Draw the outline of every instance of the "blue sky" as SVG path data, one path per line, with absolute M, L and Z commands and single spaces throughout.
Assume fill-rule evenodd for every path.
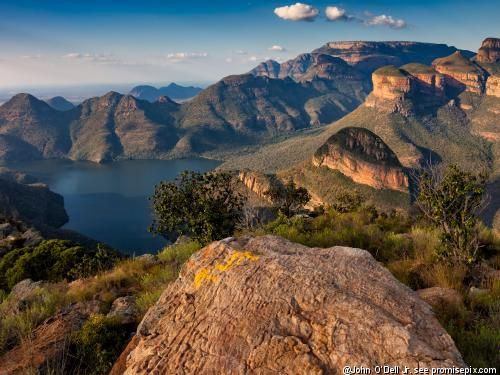
M 500 0 L 454 1 L 405 0 L 351 1 L 303 1 L 301 7 L 283 8 L 294 5 L 297 1 L 281 1 L 121 0 L 16 0 L 10 1 L 0 0 L 0 87 L 110 83 L 123 83 L 210 82 L 229 74 L 246 72 L 265 58 L 285 60 L 318 47 L 328 41 L 337 40 L 412 40 L 445 43 L 462 48 L 476 50 L 484 38 L 490 36 L 500 37 Z M 326 7 L 331 7 L 331 20 L 327 22 Z

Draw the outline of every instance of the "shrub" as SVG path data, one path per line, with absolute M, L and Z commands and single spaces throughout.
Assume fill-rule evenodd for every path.
M 100 246 L 95 250 L 91 250 L 64 240 L 47 240 L 34 247 L 27 247 L 14 250 L 6 254 L 0 261 L 0 288 L 10 290 L 15 284 L 24 279 L 30 278 L 35 281 L 44 280 L 55 282 L 60 281 L 64 279 L 71 280 L 81 277 L 91 275 L 111 267 L 118 258 L 118 254 L 113 251 Z
M 302 209 L 307 202 L 312 198 L 306 189 L 302 187 L 297 187 L 292 177 L 285 184 L 277 183 L 271 185 L 268 191 L 264 192 L 264 195 L 268 196 L 279 212 L 287 217 L 291 217 Z
M 463 171 L 457 165 L 450 165 L 443 172 L 435 168 L 430 168 L 419 177 L 419 192 L 417 204 L 421 211 L 427 218 L 441 229 L 441 239 L 442 245 L 439 255 L 452 261 L 470 264 L 475 261 L 480 247 L 479 236 L 479 224 L 478 211 L 485 206 L 485 199 L 487 175 L 483 174 L 475 174 Z
M 70 352 L 76 361 L 70 365 L 78 369 L 78 373 L 83 373 L 89 375 L 99 375 L 108 374 L 116 359 L 121 353 L 125 347 L 130 337 L 129 328 L 121 324 L 119 320 L 115 317 L 108 317 L 101 315 L 95 315 L 85 322 L 80 330 L 74 334 L 71 341 Z
M 215 240 L 224 238 L 233 234 L 244 203 L 244 198 L 235 188 L 233 178 L 230 174 L 222 172 L 212 172 L 203 174 L 185 171 L 172 182 L 162 182 L 156 186 L 154 194 L 151 199 L 155 217 L 149 231 L 167 237 L 186 235 L 204 244 Z

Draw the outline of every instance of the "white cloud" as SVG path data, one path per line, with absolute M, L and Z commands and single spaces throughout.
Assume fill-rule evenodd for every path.
M 300 3 L 299 2 L 293 5 L 292 5 L 275 8 L 274 13 L 279 17 L 286 20 L 295 21 L 313 21 L 317 18 L 319 14 L 319 10 L 311 5 Z
M 190 60 L 207 58 L 209 56 L 208 53 L 204 52 L 177 52 L 175 53 L 168 53 L 166 57 L 168 61 L 175 62 L 185 62 Z
M 102 54 L 80 53 L 72 52 L 74 53 L 69 53 L 63 56 L 64 59 L 71 60 L 77 60 L 90 62 L 100 64 L 120 64 L 124 62 L 122 62 L 114 56 L 109 54 Z
M 396 19 L 389 15 L 381 14 L 383 15 L 373 16 L 365 22 L 366 25 L 373 26 L 387 26 L 391 28 L 398 29 L 406 28 L 407 26 L 407 22 L 402 19 Z
M 332 21 L 344 21 L 349 19 L 350 17 L 346 14 L 346 10 L 342 8 L 335 6 L 329 6 L 325 8 L 325 13 L 327 20 Z
M 22 59 L 27 60 L 32 60 L 41 59 L 43 56 L 41 54 L 37 54 L 35 55 L 25 55 L 21 56 Z
M 274 45 L 267 49 L 270 51 L 277 52 L 285 52 L 286 50 L 287 49 L 282 46 L 278 45 Z
M 255 62 L 259 59 L 255 56 L 251 56 L 250 58 L 249 56 L 249 61 L 251 62 Z
M 241 50 L 237 50 L 236 49 L 235 54 L 240 55 L 247 55 L 248 53 L 247 51 Z
M 225 62 L 228 63 L 232 63 L 233 62 L 233 58 L 228 57 L 228 58 L 225 59 Z

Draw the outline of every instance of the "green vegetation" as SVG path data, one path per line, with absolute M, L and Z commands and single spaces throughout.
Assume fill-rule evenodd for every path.
M 243 196 L 236 191 L 232 175 L 223 172 L 199 173 L 186 171 L 176 178 L 175 182 L 162 182 L 156 186 L 152 201 L 155 218 L 150 229 L 153 233 L 159 234 L 167 238 L 173 234 L 177 236 L 186 235 L 202 243 L 206 243 L 229 236 L 233 233 L 244 202 Z
M 114 363 L 125 347 L 130 337 L 129 330 L 124 328 L 118 318 L 101 315 L 95 315 L 85 322 L 80 330 L 73 335 L 70 346 L 70 355 L 77 359 L 76 363 L 72 364 L 73 369 L 76 373 L 90 375 L 99 375 L 109 373 Z
M 9 290 L 17 283 L 22 280 L 29 278 L 35 281 L 44 280 L 55 282 L 63 280 L 74 280 L 78 278 L 85 277 L 110 268 L 119 259 L 119 255 L 115 251 L 99 246 L 95 249 L 89 249 L 74 244 L 69 241 L 57 240 L 47 240 L 34 247 L 26 247 L 14 250 L 9 252 L 0 259 L 0 289 Z
M 400 67 L 400 70 L 401 69 L 412 74 L 435 74 L 437 73 L 434 69 L 433 67 L 426 65 L 418 63 L 410 63 Z
M 285 184 L 271 184 L 270 189 L 263 194 L 269 197 L 279 212 L 287 217 L 290 217 L 299 212 L 303 209 L 304 205 L 308 203 L 311 197 L 307 190 L 301 187 L 297 187 L 292 177 Z
M 400 69 L 395 66 L 391 65 L 387 65 L 375 70 L 374 75 L 388 76 L 399 77 L 403 77 L 407 76 L 406 72 L 404 70 Z
M 486 185 L 488 178 L 485 173 L 477 175 L 460 170 L 456 165 L 449 165 L 443 173 L 435 168 L 430 168 L 422 173 L 419 180 L 419 193 L 417 204 L 426 217 L 441 229 L 441 241 L 443 248 L 442 257 L 450 259 L 455 262 L 471 264 L 475 261 L 479 247 L 479 218 L 476 213 L 485 206 Z

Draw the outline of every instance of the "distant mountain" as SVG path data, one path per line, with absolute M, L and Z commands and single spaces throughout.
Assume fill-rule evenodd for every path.
M 155 103 L 139 100 L 129 95 L 125 96 L 114 92 L 110 92 L 104 96 L 87 100 L 70 112 L 69 128 L 72 144 L 67 157 L 76 160 L 88 160 L 98 162 L 114 160 L 120 158 L 132 158 L 139 159 L 160 157 L 174 146 L 177 140 L 175 119 L 172 114 L 177 112 L 179 105 L 171 100 L 164 98 Z
M 266 76 L 272 78 L 281 78 L 290 77 L 295 80 L 299 80 L 321 61 L 325 59 L 324 55 L 336 57 L 343 60 L 369 79 L 369 75 L 378 68 L 389 64 L 399 66 L 409 63 L 420 63 L 430 65 L 434 59 L 450 55 L 459 49 L 442 44 L 411 42 L 372 42 L 357 41 L 353 42 L 330 42 L 310 53 L 304 53 L 281 64 L 273 60 L 265 61 L 249 72 L 258 76 Z M 468 58 L 474 57 L 474 53 L 470 51 L 460 50 Z
M 172 83 L 167 86 L 158 88 L 151 86 L 146 85 L 138 86 L 134 87 L 128 94 L 131 95 L 137 98 L 137 99 L 146 100 L 150 102 L 154 102 L 158 100 L 158 98 L 162 96 L 166 96 L 178 100 L 182 100 L 189 99 L 196 96 L 196 95 L 203 90 L 200 88 L 191 86 L 187 87 L 182 86 Z
M 54 109 L 44 102 L 28 94 L 18 94 L 0 107 L 0 159 L 18 160 L 65 157 L 71 146 L 71 141 L 67 129 L 67 121 L 66 112 L 60 112 Z
M 59 111 L 67 111 L 73 109 L 75 106 L 70 102 L 63 97 L 59 96 L 57 96 L 52 98 L 45 101 L 48 105 L 55 109 Z

